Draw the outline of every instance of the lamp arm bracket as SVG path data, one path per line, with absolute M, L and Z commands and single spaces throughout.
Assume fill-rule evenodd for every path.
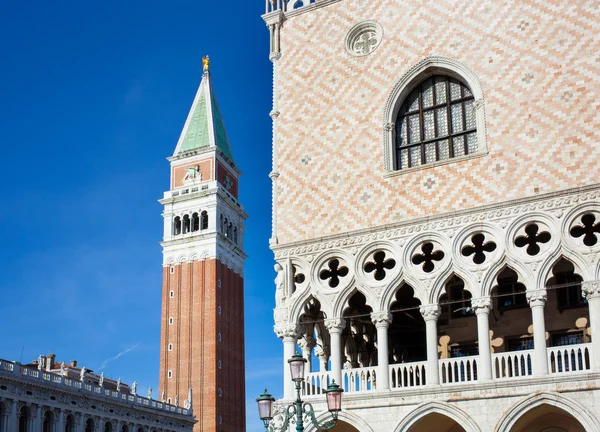
M 267 428 L 267 432 L 287 432 L 289 427 L 290 420 L 295 418 L 296 412 L 296 407 L 293 405 L 288 405 L 281 415 L 283 418 L 283 423 L 279 426 L 275 426 L 272 420 Z
M 303 404 L 303 412 L 306 418 L 308 418 L 317 431 L 325 431 L 331 429 L 336 426 L 337 422 L 335 418 L 322 424 L 319 424 L 315 416 L 313 405 L 307 402 Z

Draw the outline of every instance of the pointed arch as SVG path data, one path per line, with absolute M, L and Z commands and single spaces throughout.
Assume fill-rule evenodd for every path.
M 379 311 L 389 311 L 391 305 L 395 300 L 395 295 L 404 285 L 408 285 L 413 288 L 415 298 L 419 300 L 423 304 L 428 304 L 429 300 L 427 292 L 418 280 L 407 274 L 401 277 L 399 281 L 389 285 L 385 288 L 381 296 L 381 300 L 379 303 Z
M 481 296 L 483 297 L 490 296 L 492 290 L 497 284 L 497 277 L 506 269 L 511 269 L 517 274 L 519 282 L 526 286 L 534 286 L 534 279 L 532 274 L 527 267 L 518 262 L 509 260 L 505 257 L 493 265 L 487 270 L 484 277 L 481 282 Z
M 461 279 L 465 285 L 464 289 L 470 293 L 473 299 L 474 298 L 480 297 L 480 289 L 479 284 L 472 274 L 464 271 L 462 269 L 454 267 L 450 267 L 440 275 L 435 281 L 429 294 L 429 303 L 434 304 L 439 303 L 439 299 L 443 294 L 447 283 L 455 276 Z
M 481 430 L 472 418 L 465 412 L 454 405 L 441 402 L 429 402 L 420 405 L 403 419 L 399 423 L 394 430 L 394 432 L 406 432 L 420 420 L 426 417 L 427 415 L 435 413 L 448 417 L 455 421 L 460 425 L 468 432 L 480 432 Z
M 554 392 L 543 392 L 532 395 L 515 404 L 504 413 L 500 421 L 495 428 L 495 432 L 509 432 L 523 415 L 532 410 L 543 405 L 549 405 L 563 410 L 575 417 L 584 427 L 587 432 L 600 432 L 600 419 L 596 418 L 589 410 L 574 400 Z
M 402 103 L 418 83 L 435 74 L 447 75 L 464 82 L 469 88 L 474 96 L 476 107 L 476 120 L 479 149 L 476 154 L 486 154 L 488 149 L 485 122 L 484 96 L 481 84 L 475 72 L 464 64 L 452 58 L 440 56 L 433 56 L 425 58 L 413 66 L 400 78 L 391 91 L 386 102 L 383 115 L 384 145 L 384 164 L 387 171 L 395 170 L 394 158 L 395 130 L 394 124 Z
M 368 304 L 375 312 L 375 308 L 379 303 L 375 294 L 371 292 L 371 290 L 366 287 L 359 287 L 355 286 L 350 289 L 345 290 L 341 292 L 336 299 L 333 305 L 333 317 L 341 317 L 350 299 L 358 292 L 365 296 L 367 305 Z
M 575 273 L 579 274 L 583 279 L 583 281 L 595 280 L 594 273 L 595 269 L 591 268 L 585 261 L 583 257 L 572 251 L 565 251 L 562 247 L 557 253 L 550 256 L 545 260 L 540 267 L 537 277 L 536 286 L 539 287 L 545 287 L 549 279 L 553 277 L 552 271 L 555 265 L 562 259 L 563 259 L 571 263 L 575 269 Z
M 326 318 L 333 318 L 332 307 L 328 299 L 324 297 L 320 298 L 309 291 L 311 290 L 305 290 L 295 301 L 290 311 L 289 318 L 289 323 L 300 324 L 300 318 L 304 311 L 305 306 L 313 299 L 319 302 L 321 307 L 321 311 L 324 313 Z
M 342 411 L 338 413 L 338 418 L 343 421 L 349 424 L 361 432 L 375 432 L 367 422 L 357 415 L 352 412 L 346 411 Z M 317 416 L 317 423 L 322 424 L 327 421 L 331 419 L 331 414 L 328 412 L 323 412 Z M 312 424 L 306 427 L 306 432 L 317 432 L 316 428 Z

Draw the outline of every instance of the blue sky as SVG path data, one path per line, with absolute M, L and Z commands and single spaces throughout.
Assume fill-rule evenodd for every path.
M 248 257 L 245 272 L 246 313 L 246 361 L 249 432 L 263 430 L 256 418 L 255 398 L 266 386 L 277 396 L 281 396 L 281 343 L 273 333 L 274 275 L 268 240 L 270 233 L 270 154 L 271 64 L 268 59 L 268 32 L 260 16 L 264 9 L 264 0 L 229 3 L 201 1 L 62 1 L 54 2 L 7 0 L 0 2 L 0 142 L 2 150 L 0 228 L 2 237 L 0 281 L 0 315 L 2 319 L 1 358 L 29 361 L 44 353 L 55 352 L 60 359 L 78 359 L 81 365 L 99 371 L 103 364 L 105 375 L 131 382 L 137 379 L 142 395 L 150 385 L 157 390 L 159 354 L 162 220 L 159 200 L 168 186 L 169 166 L 165 158 L 171 155 L 200 81 L 202 55 L 211 55 L 214 87 L 238 164 L 243 172 L 240 197 L 249 215 L 245 243 Z

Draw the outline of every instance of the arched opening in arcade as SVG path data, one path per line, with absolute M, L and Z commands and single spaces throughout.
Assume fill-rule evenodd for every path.
M 376 340 L 377 332 L 371 318 L 373 308 L 367 304 L 367 299 L 360 291 L 356 291 L 349 299 L 342 315 L 345 322 L 345 326 L 342 332 L 342 356 L 343 360 L 342 383 L 345 390 L 354 392 L 359 391 L 374 390 L 376 386 L 377 348 Z
M 453 419 L 442 414 L 436 413 L 431 413 L 418 420 L 418 421 L 409 428 L 407 432 L 433 432 L 431 431 L 440 432 L 466 432 L 466 430 L 458 423 Z
M 31 432 L 31 410 L 26 406 L 22 406 L 18 413 L 18 432 Z
M 70 414 L 66 417 L 65 422 L 65 432 L 76 432 L 76 424 L 75 417 L 71 414 Z
M 95 424 L 93 419 L 89 418 L 88 418 L 85 425 L 85 432 L 94 432 L 95 430 Z
M 53 412 L 49 410 L 48 410 L 43 414 L 42 432 L 54 432 L 55 417 Z
M 438 350 L 440 357 L 440 377 L 441 383 L 448 383 L 476 381 L 478 376 L 478 358 L 479 352 L 478 339 L 477 320 L 471 303 L 472 293 L 466 288 L 465 283 L 459 276 L 453 274 L 447 281 L 439 301 L 441 312 L 438 322 Z
M 360 432 L 359 430 L 350 424 L 344 421 L 340 420 L 339 420 L 336 426 L 330 430 L 334 432 Z
M 567 412 L 559 408 L 544 404 L 524 413 L 510 430 L 510 432 L 585 432 L 585 428 L 577 419 Z
M 390 370 L 390 384 L 392 388 L 419 386 L 426 384 L 425 369 L 425 363 L 427 359 L 426 346 L 426 331 L 425 322 L 419 308 L 422 304 L 414 295 L 414 290 L 409 284 L 402 284 L 396 293 L 395 298 L 390 307 L 392 319 L 388 329 L 389 347 L 389 364 L 393 365 Z

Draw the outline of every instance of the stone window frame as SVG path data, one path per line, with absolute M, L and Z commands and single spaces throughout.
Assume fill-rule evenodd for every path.
M 384 166 L 386 176 L 400 175 L 444 164 L 452 163 L 488 155 L 488 144 L 486 126 L 485 105 L 483 91 L 479 80 L 475 73 L 465 65 L 458 61 L 448 57 L 433 56 L 425 58 L 409 69 L 395 85 L 389 95 L 384 109 L 383 122 Z M 475 98 L 477 135 L 479 148 L 476 152 L 466 155 L 442 160 L 405 169 L 396 169 L 396 152 L 395 123 L 399 112 L 405 100 L 411 93 L 417 85 L 434 75 L 446 75 L 462 82 L 468 86 Z

